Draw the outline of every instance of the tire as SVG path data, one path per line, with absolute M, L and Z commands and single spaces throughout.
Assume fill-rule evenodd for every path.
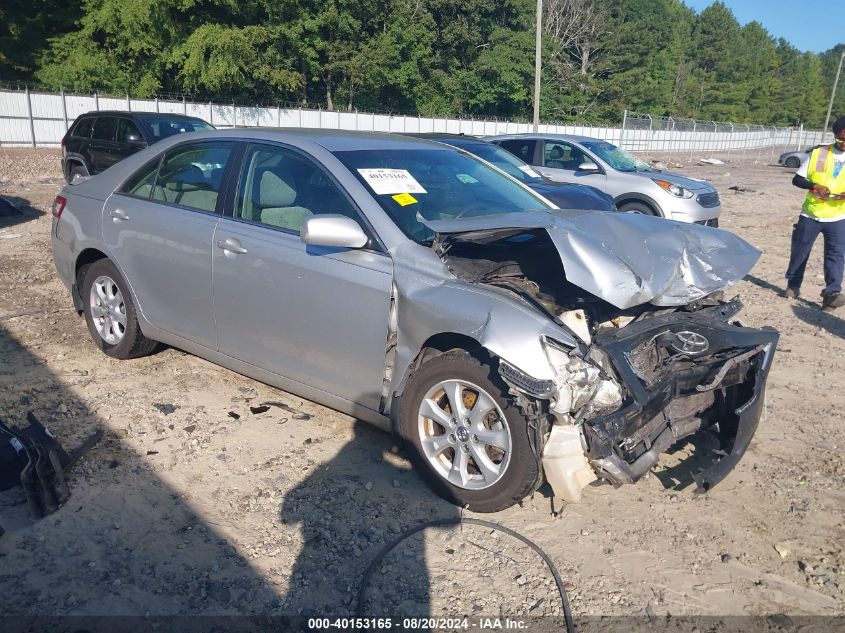
M 792 156 L 785 161 L 785 165 L 789 168 L 796 169 L 800 167 L 801 163 L 800 159 L 796 157 Z
M 617 208 L 621 212 L 625 212 L 645 215 L 654 216 L 658 216 L 657 212 L 651 207 L 645 203 L 639 202 L 628 202 Z
M 421 473 L 438 495 L 455 504 L 479 512 L 493 512 L 504 509 L 521 500 L 532 491 L 539 480 L 539 463 L 532 449 L 527 419 L 507 394 L 507 387 L 490 364 L 484 363 L 463 350 L 453 350 L 428 360 L 412 374 L 400 401 L 399 412 L 399 431 L 416 469 Z M 458 391 L 467 415 L 462 422 L 459 416 L 451 417 L 452 403 Z
M 85 177 L 89 176 L 88 170 L 82 165 L 77 164 L 73 164 L 70 169 L 67 180 L 68 183 L 72 183 L 78 175 L 80 177 Z
M 137 314 L 127 284 L 114 264 L 109 259 L 101 259 L 80 270 L 79 280 L 85 317 L 89 332 L 96 346 L 108 356 L 121 360 L 135 358 L 150 354 L 156 349 L 157 343 L 145 337 L 141 331 L 137 318 Z

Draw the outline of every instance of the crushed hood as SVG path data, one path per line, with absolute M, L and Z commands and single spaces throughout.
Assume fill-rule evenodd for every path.
M 469 242 L 488 243 L 531 230 L 545 229 L 560 256 L 568 281 L 621 309 L 649 302 L 658 306 L 675 306 L 684 305 L 719 290 L 744 277 L 752 269 L 761 252 L 732 233 L 718 229 L 636 214 L 593 212 L 540 210 L 452 220 L 421 221 L 438 235 L 438 242 L 453 236 Z

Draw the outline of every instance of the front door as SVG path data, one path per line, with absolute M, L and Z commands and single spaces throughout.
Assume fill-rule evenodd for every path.
M 184 143 L 168 150 L 162 159 L 146 164 L 117 192 L 106 201 L 103 214 L 103 238 L 137 297 L 140 309 L 149 322 L 166 331 L 210 348 L 216 349 L 216 331 L 213 314 L 212 281 L 212 244 L 222 205 L 218 203 L 223 171 L 235 144 L 231 141 Z
M 545 177 L 555 181 L 590 185 L 604 191 L 606 180 L 605 174 L 601 172 L 593 172 L 579 171 L 579 166 L 585 163 L 595 163 L 594 159 L 585 152 L 573 144 L 558 140 L 543 140 L 542 145 L 542 151 L 540 159 L 541 164 L 535 168 Z
M 334 249 L 307 247 L 298 234 L 305 219 L 316 214 L 342 214 L 361 222 L 360 215 L 345 194 L 314 161 L 293 150 L 278 145 L 254 144 L 247 149 L 231 216 L 222 218 L 215 232 L 213 253 L 214 301 L 220 352 L 277 374 L 377 411 L 384 368 L 393 262 L 388 255 L 373 248 L 353 249 Z

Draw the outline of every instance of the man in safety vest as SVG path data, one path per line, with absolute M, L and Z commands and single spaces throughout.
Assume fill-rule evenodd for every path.
M 824 275 L 826 286 L 822 292 L 822 308 L 826 311 L 845 306 L 845 297 L 842 293 L 843 271 L 845 267 L 845 117 L 841 117 L 833 124 L 834 144 L 816 147 L 796 172 L 792 182 L 797 187 L 808 190 L 798 222 L 794 226 L 791 242 L 791 256 L 786 274 L 787 286 L 784 296 L 793 299 L 798 297 L 806 266 L 812 247 L 819 233 L 824 236 Z

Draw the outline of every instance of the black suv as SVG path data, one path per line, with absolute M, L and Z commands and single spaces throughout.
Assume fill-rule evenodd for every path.
M 75 120 L 62 140 L 62 166 L 65 179 L 70 182 L 76 177 L 96 174 L 143 148 L 162 139 L 184 132 L 211 130 L 213 126 L 199 118 L 176 114 L 141 112 L 99 111 L 82 114 Z

